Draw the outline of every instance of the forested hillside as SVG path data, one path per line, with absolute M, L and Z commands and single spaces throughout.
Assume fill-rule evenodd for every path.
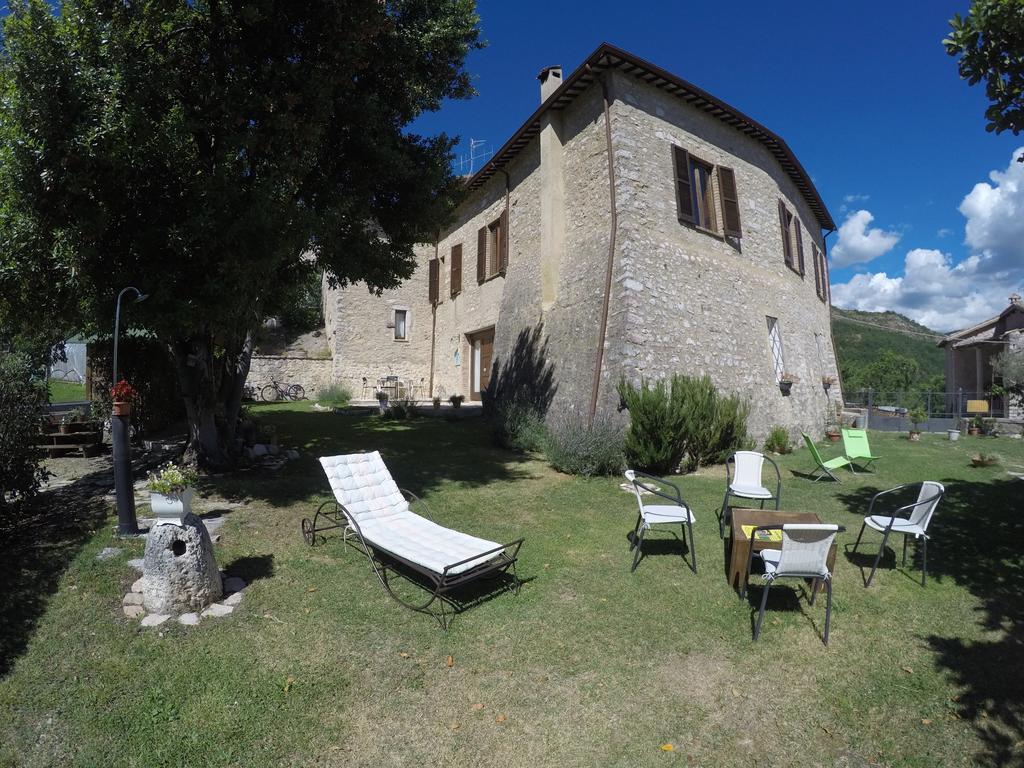
M 944 391 L 944 351 L 935 344 L 942 336 L 896 312 L 875 313 L 832 308 L 832 328 L 844 389 L 849 392 L 859 389 Z

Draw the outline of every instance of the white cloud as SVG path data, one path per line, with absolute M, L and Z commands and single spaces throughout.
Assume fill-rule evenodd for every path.
M 1006 273 L 989 271 L 987 258 L 973 255 L 955 265 L 949 255 L 933 249 L 913 249 L 906 254 L 904 265 L 904 275 L 891 277 L 885 272 L 857 274 L 846 283 L 832 285 L 832 299 L 836 306 L 867 311 L 897 311 L 934 330 L 947 331 L 972 325 L 996 314 L 1008 303 L 1008 296 L 1015 290 L 1020 291 L 1024 285 L 1024 269 L 1018 269 L 1008 283 Z
M 830 258 L 833 268 L 839 268 L 871 261 L 892 250 L 902 235 L 896 232 L 886 232 L 879 228 L 868 228 L 874 217 L 870 212 L 862 209 L 850 214 L 839 229 L 839 238 L 835 247 L 831 250 Z
M 1024 163 L 1017 162 L 1016 158 L 1024 151 L 1024 146 L 1013 152 L 1006 171 L 992 171 L 989 176 L 993 184 L 983 182 L 977 184 L 961 203 L 959 210 L 966 218 L 966 243 L 974 252 L 983 254 L 988 260 L 990 270 L 995 271 L 1022 267 L 1024 263 Z
M 953 234 L 953 230 L 949 228 L 940 228 L 937 232 L 937 237 L 942 238 L 948 237 Z
M 843 201 L 846 203 L 858 203 L 865 202 L 870 199 L 870 195 L 864 194 L 849 194 L 843 197 Z

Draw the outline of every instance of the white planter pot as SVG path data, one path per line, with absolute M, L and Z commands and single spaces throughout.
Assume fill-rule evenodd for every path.
M 168 524 L 182 525 L 185 517 L 191 513 L 191 503 L 194 492 L 192 488 L 188 488 L 181 495 L 166 495 L 151 491 L 151 506 L 156 519 L 155 525 Z
M 947 430 L 948 439 L 951 441 L 956 441 L 960 439 L 960 430 L 949 429 L 951 430 Z

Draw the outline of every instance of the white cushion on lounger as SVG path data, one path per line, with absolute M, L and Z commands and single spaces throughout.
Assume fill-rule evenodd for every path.
M 443 527 L 411 511 L 407 501 L 395 483 L 379 453 L 344 455 L 320 458 L 337 500 L 355 520 L 365 541 L 373 546 L 440 574 L 449 565 L 497 548 L 499 544 Z M 455 567 L 449 573 L 458 574 L 495 558 L 498 554 L 489 554 Z

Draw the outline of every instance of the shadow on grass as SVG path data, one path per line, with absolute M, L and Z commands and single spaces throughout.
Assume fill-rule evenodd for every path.
M 452 422 L 421 418 L 402 421 L 385 421 L 374 415 L 355 413 L 324 413 L 280 410 L 261 414 L 261 419 L 275 425 L 282 445 L 298 447 L 302 457 L 275 474 L 256 469 L 208 479 L 209 487 L 224 497 L 235 500 L 260 499 L 277 506 L 329 496 L 330 488 L 317 457 L 379 450 L 398 485 L 424 497 L 447 481 L 473 487 L 525 478 L 530 475 L 523 466 L 530 457 L 497 448 L 493 443 L 489 426 L 477 418 Z
M 4 511 L 0 518 L 0 538 L 4 543 L 5 566 L 0 569 L 0 677 L 5 676 L 25 649 L 51 597 L 57 590 L 61 576 L 94 531 L 102 525 L 110 510 L 103 497 L 104 489 L 95 482 L 108 476 L 107 470 L 85 476 L 71 485 L 42 493 L 30 503 Z
M 274 556 L 270 554 L 263 555 L 247 556 L 236 559 L 224 566 L 224 570 L 227 575 L 241 577 L 248 585 L 259 579 L 271 578 L 274 573 Z
M 930 526 L 929 579 L 950 579 L 969 590 L 980 602 L 978 623 L 987 630 L 1003 633 L 994 639 L 972 642 L 934 634 L 925 639 L 937 655 L 937 662 L 965 690 L 958 700 L 960 717 L 970 720 L 987 749 L 976 757 L 977 764 L 991 766 L 1024 766 L 1024 680 L 1020 671 L 1024 665 L 1024 520 L 1019 502 L 1024 485 L 1019 479 L 969 480 L 948 477 L 942 481 L 947 491 Z M 861 488 L 839 497 L 851 512 L 866 515 L 871 496 L 881 489 Z M 898 542 L 884 554 L 880 572 L 886 563 L 896 564 L 902 542 Z M 877 553 L 878 537 L 869 542 L 870 562 Z

